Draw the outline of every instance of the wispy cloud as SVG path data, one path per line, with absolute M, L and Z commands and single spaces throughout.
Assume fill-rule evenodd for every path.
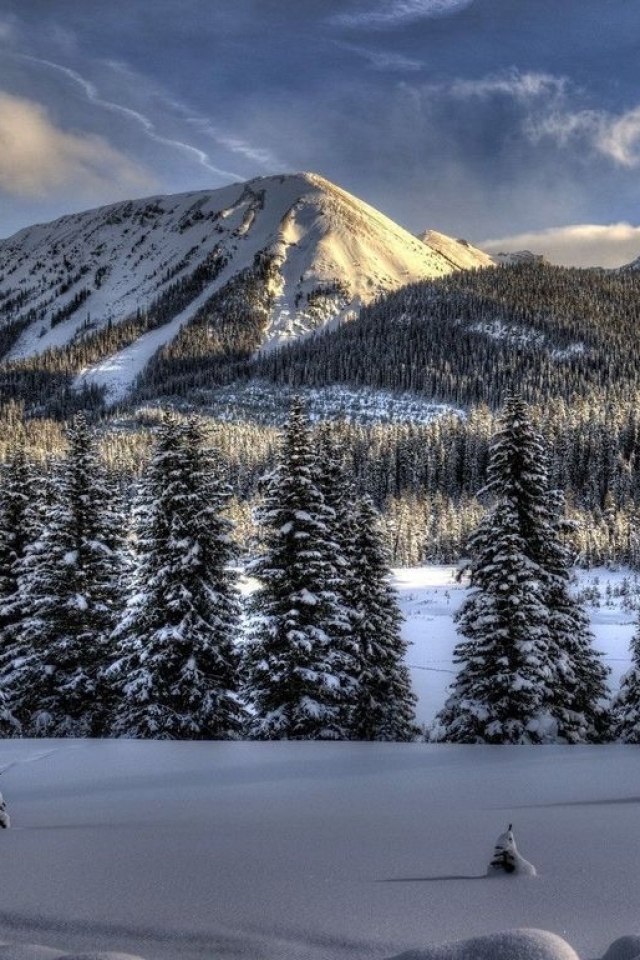
M 461 99 L 487 99 L 497 96 L 506 96 L 520 100 L 563 95 L 567 89 L 567 81 L 565 77 L 539 72 L 522 72 L 514 69 L 504 73 L 473 79 L 456 79 L 447 88 L 449 95 Z
M 538 142 L 545 138 L 553 139 L 560 145 L 564 147 L 581 140 L 592 149 L 614 161 L 617 165 L 631 169 L 640 167 L 640 105 L 618 115 L 600 110 L 555 110 L 546 115 L 529 118 L 525 130 L 532 142 Z
M 630 168 L 640 167 L 640 105 L 616 118 L 610 118 L 604 125 L 597 142 L 598 148 L 621 165 Z
M 91 197 L 104 197 L 109 188 L 114 188 L 121 192 L 138 191 L 156 186 L 155 180 L 145 171 L 111 146 L 104 138 L 94 135 L 86 136 L 65 132 L 54 125 L 43 106 L 30 100 L 0 92 L 0 188 L 11 195 L 31 197 L 43 196 L 49 191 L 73 185 L 79 192 Z
M 229 152 L 269 169 L 284 169 L 284 165 L 268 150 L 227 132 L 217 125 L 209 118 L 197 113 L 184 103 L 154 87 L 152 96 L 166 108 L 209 139 Z M 129 83 L 139 83 L 140 79 L 124 64 L 118 61 L 110 60 L 105 63 L 110 69 L 126 78 Z M 240 174 L 226 171 L 226 176 L 232 178 L 241 178 Z
M 164 136 L 158 132 L 154 123 L 148 116 L 137 110 L 101 97 L 95 84 L 88 80 L 75 70 L 55 62 L 22 54 L 20 59 L 29 60 L 61 73 L 82 89 L 87 100 L 95 106 L 117 114 L 137 124 L 148 138 L 154 142 L 166 147 L 178 150 L 189 155 L 202 166 L 217 176 L 228 178 L 235 178 L 235 174 L 215 166 L 207 152 L 191 144 L 178 139 Z
M 552 263 L 569 266 L 587 267 L 591 266 L 616 267 L 626 264 L 640 256 L 640 227 L 623 222 L 606 225 L 594 224 L 577 224 L 481 241 L 477 245 L 489 253 L 508 252 L 526 250 L 543 255 Z
M 369 62 L 370 66 L 376 70 L 385 71 L 414 72 L 422 70 L 424 66 L 423 61 L 403 55 L 393 51 L 375 49 L 345 42 L 339 42 L 335 45 L 362 58 Z
M 353 28 L 371 27 L 375 29 L 399 26 L 427 18 L 439 17 L 454 14 L 471 5 L 475 0 L 392 0 L 392 2 L 380 2 L 374 7 L 348 13 L 339 14 L 330 18 L 330 22 L 338 26 Z

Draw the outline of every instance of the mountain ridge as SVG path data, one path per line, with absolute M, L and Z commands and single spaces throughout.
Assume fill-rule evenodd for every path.
M 81 384 L 111 385 L 119 397 L 131 385 L 154 351 L 171 342 L 213 296 L 218 310 L 224 309 L 224 297 L 217 295 L 231 284 L 237 301 L 243 277 L 261 290 L 260 348 L 268 350 L 323 327 L 353 318 L 362 305 L 407 283 L 444 276 L 459 268 L 444 247 L 464 250 L 464 267 L 489 265 L 490 257 L 436 233 L 434 244 L 414 236 L 379 211 L 313 172 L 252 179 L 217 189 L 122 201 L 29 227 L 0 242 L 0 328 L 5 333 L 5 361 L 23 362 L 52 350 L 69 349 L 113 325 L 129 322 L 133 330 L 125 347 L 77 371 Z

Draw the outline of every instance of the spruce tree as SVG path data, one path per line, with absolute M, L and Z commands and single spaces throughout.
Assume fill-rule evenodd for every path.
M 390 580 L 389 560 L 379 527 L 378 515 L 370 498 L 363 498 L 356 506 L 354 522 L 355 536 L 351 553 L 352 562 L 350 570 L 353 636 L 356 653 L 356 683 L 351 727 L 354 740 L 411 741 L 417 733 L 414 712 L 416 698 L 412 691 L 408 668 L 404 662 L 407 646 L 401 635 L 402 616 Z
M 518 530 L 515 512 L 509 500 L 501 500 L 483 520 L 470 540 L 472 591 L 457 615 L 458 630 L 465 639 L 456 645 L 453 659 L 461 667 L 451 693 L 438 717 L 433 735 L 434 739 L 465 743 L 533 743 L 555 738 L 556 728 L 544 707 L 553 697 L 553 669 L 549 659 L 548 612 L 543 602 L 539 568 L 526 556 L 526 545 Z
M 12 686 L 18 712 L 25 732 L 37 736 L 83 736 L 104 734 L 104 705 L 100 676 L 109 655 L 109 638 L 117 613 L 119 557 L 114 547 L 121 523 L 110 510 L 110 493 L 92 435 L 83 417 L 79 414 L 67 430 L 69 450 L 52 477 L 50 500 L 45 508 L 44 527 L 39 538 L 28 547 L 19 572 L 19 602 L 22 612 L 19 634 L 22 655 L 14 666 Z
M 238 697 L 238 657 L 234 643 L 239 621 L 239 603 L 233 575 L 229 567 L 233 552 L 230 525 L 223 512 L 229 493 L 221 479 L 213 452 L 205 448 L 204 432 L 196 420 L 184 424 L 169 416 L 160 429 L 157 445 L 145 478 L 137 511 L 137 540 L 138 558 L 132 586 L 132 599 L 114 635 L 117 645 L 117 657 L 108 674 L 120 697 L 112 722 L 113 735 L 159 739 L 237 739 L 243 727 L 244 713 Z
M 12 701 L 12 683 L 14 671 L 14 660 L 19 652 L 19 640 L 20 624 L 24 614 L 20 600 L 18 577 L 29 543 L 35 536 L 33 520 L 33 507 L 34 485 L 32 465 L 27 458 L 24 447 L 21 445 L 14 449 L 2 470 L 0 481 L 0 736 L 18 735 L 21 727 L 13 712 L 15 705 Z
M 640 744 L 640 622 L 639 620 L 630 646 L 632 658 L 631 668 L 622 676 L 620 688 L 612 702 L 612 725 L 614 738 L 630 744 Z
M 259 739 L 349 739 L 344 706 L 351 684 L 349 656 L 345 653 L 344 638 L 350 628 L 340 589 L 340 570 L 336 567 L 331 530 L 332 517 L 317 483 L 317 460 L 313 451 L 305 409 L 301 401 L 294 400 L 288 420 L 281 459 L 267 483 L 264 505 L 259 518 L 264 550 L 252 569 L 261 586 L 253 596 L 249 637 L 244 654 L 245 694 L 253 712 L 249 735 Z
M 594 742 L 606 737 L 607 715 L 602 705 L 606 694 L 606 671 L 593 647 L 587 617 L 569 593 L 569 557 L 561 542 L 561 497 L 549 490 L 547 460 L 542 439 L 534 429 L 522 399 L 512 396 L 505 404 L 499 430 L 491 446 L 486 491 L 496 501 L 470 540 L 472 592 L 458 614 L 458 623 L 465 640 L 456 647 L 455 657 L 463 667 L 438 721 L 435 738 L 468 742 Z

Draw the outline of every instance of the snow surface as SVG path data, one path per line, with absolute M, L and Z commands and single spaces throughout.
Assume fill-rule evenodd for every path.
M 0 832 L 0 960 L 119 959 L 126 954 L 151 960 L 376 960 L 542 960 L 633 960 L 640 955 L 639 881 L 640 765 L 636 747 L 490 747 L 413 744 L 82 741 L 0 741 L 0 774 L 12 828 Z M 451 581 L 452 568 L 430 567 L 397 572 L 408 634 L 418 641 L 410 653 L 415 677 L 444 678 L 421 688 L 421 716 L 429 716 L 443 702 L 453 642 L 452 613 L 462 599 L 464 588 Z M 582 574 L 576 588 L 599 592 L 602 606 L 590 609 L 597 635 L 618 675 L 624 667 L 637 593 L 631 573 L 598 571 Z M 496 839 L 512 822 L 520 846 L 536 865 L 538 876 L 485 875 Z
M 492 266 L 496 264 L 494 257 L 471 245 L 465 240 L 455 240 L 448 236 L 433 230 L 429 230 L 418 236 L 423 242 L 446 258 L 456 269 L 464 270 Z
M 4 792 L 12 814 L 12 828 L 1 833 L 0 941 L 14 945 L 5 956 L 25 957 L 15 945 L 34 944 L 74 956 L 111 951 L 156 960 L 195 960 L 202 957 L 226 960 L 381 960 L 406 953 L 428 960 L 573 960 L 573 952 L 549 935 L 563 937 L 584 959 L 602 956 L 616 938 L 638 934 L 638 820 L 640 805 L 640 767 L 634 747 L 463 747 L 419 744 L 291 743 L 180 743 L 129 741 L 4 741 L 0 749 Z M 495 836 L 512 821 L 522 848 L 535 860 L 539 876 L 485 875 Z M 532 943 L 509 934 L 511 953 L 497 933 L 533 927 L 548 932 Z M 489 945 L 438 945 L 492 935 Z
M 394 571 L 394 582 L 404 618 L 403 635 L 410 645 L 406 658 L 411 670 L 413 685 L 419 699 L 417 714 L 419 723 L 429 725 L 446 699 L 448 685 L 455 679 L 456 671 L 452 653 L 458 639 L 453 617 L 463 601 L 467 589 L 466 582 L 457 582 L 457 567 L 433 565 L 413 568 L 400 568 Z M 611 670 L 609 685 L 613 692 L 618 689 L 621 677 L 631 666 L 629 646 L 636 624 L 637 610 L 640 606 L 640 582 L 637 575 L 624 568 L 612 571 L 600 567 L 588 571 L 576 570 L 575 593 L 588 592 L 599 597 L 598 604 L 585 603 L 595 637 L 595 647 L 604 653 L 604 661 Z

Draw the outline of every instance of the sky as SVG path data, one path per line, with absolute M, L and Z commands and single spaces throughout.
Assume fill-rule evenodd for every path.
M 562 264 L 615 266 L 640 257 L 640 1 L 631 0 L 227 0 L 0 0 L 0 238 L 30 224 L 121 199 L 218 187 L 256 177 L 305 170 L 318 173 L 376 207 L 414 233 L 434 229 L 494 251 L 528 248 Z

